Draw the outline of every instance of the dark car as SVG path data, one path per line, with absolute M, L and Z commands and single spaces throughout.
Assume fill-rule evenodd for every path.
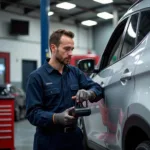
M 19 121 L 20 119 L 24 119 L 25 117 L 25 93 L 22 89 L 18 88 L 15 86 L 11 84 L 7 84 L 5 85 L 0 85 L 0 96 L 4 96 L 13 95 L 15 98 L 15 111 L 14 109 L 15 113 L 15 121 Z

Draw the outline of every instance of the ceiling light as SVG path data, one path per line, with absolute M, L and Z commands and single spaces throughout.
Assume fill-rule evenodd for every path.
M 71 3 L 65 2 L 61 3 L 60 3 L 56 5 L 56 7 L 69 10 L 70 9 L 77 7 L 76 6 L 76 5 Z
M 113 18 L 113 15 L 107 12 L 101 12 L 103 13 L 98 13 L 97 16 L 104 19 L 109 19 Z
M 54 12 L 50 11 L 48 12 L 48 16 L 50 16 L 54 14 Z
M 97 22 L 95 21 L 89 20 L 85 20 L 87 21 L 82 21 L 81 24 L 84 25 L 89 26 L 93 26 L 97 24 Z
M 94 0 L 92 1 L 98 2 L 104 4 L 112 3 L 114 1 L 112 0 Z

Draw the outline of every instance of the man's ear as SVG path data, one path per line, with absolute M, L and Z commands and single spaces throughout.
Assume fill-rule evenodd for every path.
M 51 51 L 54 52 L 55 52 L 56 48 L 56 45 L 55 44 L 51 44 L 50 47 Z

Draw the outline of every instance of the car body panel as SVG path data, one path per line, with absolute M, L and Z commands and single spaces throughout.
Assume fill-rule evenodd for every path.
M 94 81 L 101 85 L 103 85 L 105 98 L 104 96 L 104 98 L 105 110 L 102 110 L 101 104 L 102 102 L 101 100 L 93 105 L 92 103 L 90 106 L 91 107 L 93 111 L 92 112 L 93 115 L 86 117 L 85 122 L 89 127 L 91 124 L 91 129 L 85 131 L 89 131 L 88 134 L 92 133 L 92 131 L 96 130 L 95 133 L 99 130 L 99 134 L 106 136 L 105 139 L 105 146 L 103 143 L 102 146 L 112 147 L 113 145 L 114 149 L 121 147 L 121 136 L 117 136 L 117 134 L 122 134 L 122 128 L 123 124 L 127 118 L 128 116 L 128 108 L 130 104 L 135 102 L 136 104 L 136 98 L 134 101 L 133 96 L 133 92 L 135 92 L 135 72 L 135 68 L 138 63 L 143 52 L 142 50 L 144 45 L 140 45 L 130 54 L 124 58 L 120 61 L 114 64 L 103 70 L 97 75 L 93 78 Z M 129 69 L 131 73 L 132 71 L 132 75 L 131 79 L 124 82 L 120 81 L 120 79 L 122 75 L 126 69 Z M 106 123 L 102 123 L 102 118 L 106 116 L 104 116 L 98 117 L 99 113 L 103 113 L 102 111 L 105 113 L 108 113 L 109 118 L 108 123 L 107 125 L 103 125 Z M 99 125 L 101 130 L 97 129 L 94 124 L 95 124 L 95 121 L 97 125 Z M 100 111 L 94 111 L 93 109 L 95 109 L 97 108 L 101 109 Z M 99 141 L 96 143 L 98 144 L 101 142 Z M 92 135 L 90 139 L 93 139 Z M 100 139 L 100 135 L 99 135 L 99 139 Z M 115 92 L 118 91 L 117 93 Z
M 150 123 L 150 103 L 150 67 L 150 61 L 149 63 L 150 57 L 149 58 L 150 48 L 150 33 L 149 33 L 140 44 L 139 48 L 138 46 L 139 53 L 141 53 L 141 55 L 136 63 L 135 76 L 135 84 L 136 88 L 134 93 L 133 96 L 132 100 L 136 101 L 135 102 L 135 103 L 129 106 L 128 111 L 128 117 L 133 116 L 131 115 L 136 115 L 141 116 L 145 121 L 146 119 L 149 125 Z M 139 108 L 143 107 L 142 108 L 142 109 Z
M 92 115 L 88 116 L 89 117 L 84 117 L 84 121 L 86 125 L 85 127 L 87 132 L 87 137 L 89 141 L 92 141 L 104 147 L 106 147 L 105 140 L 105 133 L 107 132 L 107 128 L 106 127 L 103 123 L 102 121 L 102 117 L 100 113 L 101 113 L 100 110 L 100 101 L 96 103 L 90 103 L 88 104 L 91 109 Z M 107 74 L 107 76 L 109 72 L 111 73 L 108 69 L 104 70 L 101 74 L 103 75 L 101 77 L 99 76 L 98 75 L 93 78 L 93 80 L 100 84 L 105 83 L 104 87 L 107 87 L 107 84 L 109 80 L 109 75 L 108 77 L 104 76 Z
M 130 7 L 129 9 L 123 16 L 118 23 L 119 23 L 125 18 L 133 13 L 138 12 L 136 11 L 141 11 L 143 9 L 149 8 L 150 7 L 150 3 L 149 0 L 144 0 L 138 3 L 133 7 L 131 5 L 131 9 Z
M 95 143 L 95 145 L 98 145 L 110 150 L 127 150 L 131 147 L 125 149 L 126 139 L 129 132 L 134 127 L 138 127 L 135 129 L 140 129 L 141 132 L 146 132 L 142 135 L 145 135 L 144 139 L 150 140 L 150 82 L 150 41 L 150 31 L 138 44 L 139 31 L 135 31 L 135 42 L 134 48 L 129 51 L 122 56 L 121 54 L 123 49 L 121 45 L 118 45 L 117 51 L 119 51 L 119 58 L 116 62 L 110 63 L 107 65 L 107 60 L 106 59 L 111 60 L 107 57 L 112 56 L 109 51 L 113 51 L 113 46 L 111 50 L 113 36 L 114 32 L 101 58 L 102 62 L 99 66 L 100 67 L 99 72 L 96 69 L 96 73 L 92 74 L 91 77 L 92 79 L 104 88 L 104 98 L 95 103 L 89 103 L 89 107 L 91 108 L 92 112 L 91 116 L 84 117 L 85 129 L 90 148 L 96 148 L 89 143 Z M 131 19 L 133 14 L 137 14 L 138 19 L 137 20 L 138 28 L 140 23 L 141 11 L 145 10 L 145 9 L 149 11 L 147 16 L 147 12 L 145 13 L 147 18 L 149 18 L 150 10 L 150 0 L 145 0 L 138 3 L 134 5 L 121 19 L 118 25 L 114 31 L 117 31 L 119 25 L 126 19 L 128 19 L 125 26 L 129 25 Z M 124 31 L 123 33 L 127 32 L 130 28 L 124 27 Z M 134 148 L 141 143 L 134 143 Z M 122 41 L 125 37 L 125 34 L 119 33 L 123 36 Z M 144 140 L 137 137 L 133 140 L 135 141 L 136 139 L 140 140 Z M 144 33 L 146 28 L 143 28 Z M 122 46 L 124 44 L 121 40 Z M 125 47 L 126 50 L 126 44 Z

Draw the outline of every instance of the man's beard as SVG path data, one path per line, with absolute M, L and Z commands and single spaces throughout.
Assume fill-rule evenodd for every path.
M 70 60 L 66 61 L 67 58 L 62 58 L 59 52 L 59 49 L 57 49 L 56 55 L 56 59 L 60 64 L 65 65 L 69 64 L 70 62 Z

